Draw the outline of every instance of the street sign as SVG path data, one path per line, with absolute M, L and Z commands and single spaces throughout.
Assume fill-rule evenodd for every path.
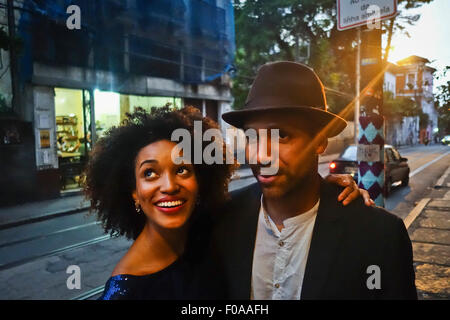
M 341 31 L 361 26 L 367 24 L 375 23 L 392 17 L 397 14 L 397 0 L 337 0 L 337 29 Z
M 367 145 L 359 144 L 357 146 L 357 161 L 359 162 L 363 161 L 366 162 L 374 162 L 383 161 L 380 157 L 380 146 L 376 144 Z

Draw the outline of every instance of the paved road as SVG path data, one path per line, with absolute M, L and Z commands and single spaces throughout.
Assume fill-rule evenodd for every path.
M 405 218 L 408 214 L 423 197 L 432 191 L 435 182 L 445 171 L 450 164 L 450 149 L 448 146 L 436 145 L 431 146 L 421 146 L 399 151 L 403 156 L 407 157 L 411 169 L 409 186 L 405 187 L 398 186 L 393 188 L 391 195 L 385 201 L 386 208 L 402 218 Z
M 441 145 L 422 146 L 415 146 L 417 147 L 399 149 L 400 154 L 408 159 L 408 163 L 410 167 L 410 182 L 408 187 L 402 187 L 398 184 L 394 186 L 390 195 L 385 200 L 385 208 L 402 218 L 405 218 L 409 212 L 413 209 L 417 202 L 421 200 L 426 192 L 430 192 L 433 184 L 450 164 L 450 147 Z M 329 171 L 328 167 L 329 163 L 319 164 L 319 171 L 322 176 L 328 175 Z
M 93 216 L 87 216 L 87 211 L 48 220 L 7 229 L 0 231 L 0 299 L 69 299 L 88 293 L 87 297 L 95 298 L 117 262 L 132 242 L 123 238 L 111 238 L 103 233 L 102 229 Z M 421 146 L 400 150 L 401 154 L 409 159 L 411 171 L 410 185 L 406 187 L 396 187 L 386 201 L 386 207 L 399 216 L 403 218 L 414 208 L 415 204 L 429 192 L 434 183 L 450 164 L 450 148 L 442 146 Z M 69 265 L 78 265 L 81 269 L 81 289 L 68 290 L 66 283 L 68 276 L 65 271 Z M 230 189 L 234 190 L 256 181 L 252 177 L 234 181 L 230 184 Z M 328 164 L 322 164 L 319 168 L 321 175 L 327 175 Z

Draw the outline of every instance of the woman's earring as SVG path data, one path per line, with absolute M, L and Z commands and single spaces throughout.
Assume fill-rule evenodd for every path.
M 141 207 L 138 203 L 137 201 L 135 204 L 135 209 L 138 214 L 141 214 Z

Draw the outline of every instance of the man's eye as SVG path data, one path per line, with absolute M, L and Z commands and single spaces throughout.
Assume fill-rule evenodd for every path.
M 288 133 L 284 131 L 280 130 L 279 133 L 279 138 L 282 139 L 283 139 L 288 137 Z

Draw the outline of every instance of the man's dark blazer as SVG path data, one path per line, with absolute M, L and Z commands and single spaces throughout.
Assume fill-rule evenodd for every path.
M 342 189 L 321 179 L 320 194 L 320 203 L 313 232 L 301 293 L 301 299 L 417 299 L 412 256 L 412 246 L 403 221 L 394 215 L 379 207 L 366 207 L 360 197 L 345 207 L 336 200 Z M 224 274 L 227 285 L 227 297 L 231 299 L 250 299 L 253 252 L 255 244 L 261 193 L 258 183 L 232 193 L 231 200 L 213 231 L 212 243 L 215 259 Z M 381 289 L 368 290 L 367 281 L 374 271 L 367 272 L 367 268 L 372 265 L 379 266 L 381 273 Z

